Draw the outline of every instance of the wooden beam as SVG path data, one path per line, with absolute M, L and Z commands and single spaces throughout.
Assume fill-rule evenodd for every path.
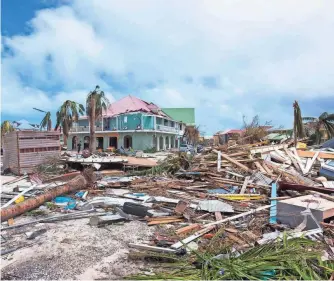
M 217 221 L 222 220 L 222 216 L 221 212 L 217 212 L 219 211 L 215 212 L 215 217 Z
M 250 178 L 248 175 L 245 179 L 241 189 L 240 194 L 244 194 L 246 190 L 248 182 Z
M 254 162 L 255 166 L 263 173 L 267 174 L 267 171 L 263 168 L 259 162 Z
M 141 244 L 129 243 L 129 247 L 138 249 L 143 250 L 151 251 L 156 252 L 165 253 L 169 253 L 173 254 L 176 253 L 176 250 L 168 248 L 164 248 L 160 247 L 151 246 L 143 244 Z
M 181 234 L 185 234 L 194 230 L 198 230 L 202 227 L 198 224 L 192 224 L 187 226 L 176 230 L 176 232 L 175 230 L 176 234 L 180 235 Z
M 309 172 L 311 169 L 314 163 L 320 152 L 318 151 L 317 151 L 312 158 L 307 164 L 305 170 L 304 169 L 305 174 Z M 309 158 L 308 159 L 309 161 Z
M 286 148 L 284 148 L 285 153 L 287 154 L 295 168 L 298 170 L 296 171 L 301 171 L 300 166 L 299 167 L 298 163 L 292 154 L 291 151 L 290 151 Z
M 241 169 L 247 172 L 251 172 L 253 171 L 246 166 L 235 160 L 231 158 L 227 155 L 225 154 L 221 154 L 221 157 L 227 160 L 233 164 L 237 166 Z M 212 150 L 216 153 L 218 153 L 218 151 L 216 150 Z
M 297 150 L 297 152 L 298 156 L 308 158 L 312 158 L 316 152 L 317 151 L 309 151 Z M 320 152 L 319 155 L 320 158 L 327 159 L 334 159 L 334 153 L 330 153 Z

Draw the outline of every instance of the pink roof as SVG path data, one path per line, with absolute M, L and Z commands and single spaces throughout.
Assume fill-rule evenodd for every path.
M 162 112 L 158 106 L 152 103 L 148 103 L 138 98 L 129 95 L 111 104 L 104 115 L 110 116 L 114 116 L 130 112 L 145 112 L 157 115 L 161 115 L 167 117 L 169 117 L 167 115 Z

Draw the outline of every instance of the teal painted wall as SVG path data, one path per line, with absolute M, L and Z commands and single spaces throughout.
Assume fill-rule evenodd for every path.
M 118 130 L 136 130 L 138 125 L 139 126 L 143 124 L 141 124 L 142 119 L 141 121 L 142 114 L 140 113 L 136 113 L 138 114 L 126 114 L 119 116 L 117 116 L 118 120 Z
M 145 116 L 144 114 L 143 119 L 143 128 L 146 129 L 154 129 L 154 117 L 152 116 Z

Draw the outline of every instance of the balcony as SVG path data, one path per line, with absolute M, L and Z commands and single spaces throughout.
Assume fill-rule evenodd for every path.
M 157 125 L 157 129 L 158 131 L 173 132 L 178 133 L 179 129 L 178 131 L 178 128 L 172 127 L 161 125 Z
M 95 126 L 95 131 L 109 131 L 107 132 L 114 131 L 143 131 L 141 130 L 148 131 L 155 131 L 154 129 L 145 129 L 140 128 L 132 129 L 127 129 L 125 128 L 117 130 L 115 128 L 111 128 L 105 129 L 107 128 L 102 128 L 102 126 Z M 172 127 L 161 125 L 156 125 L 156 131 L 164 132 L 169 132 L 178 134 L 180 131 L 178 127 Z M 75 125 L 71 128 L 70 132 L 74 133 L 77 132 L 85 132 L 89 133 L 89 126 L 81 126 Z
M 73 126 L 70 131 L 71 132 L 89 132 L 90 129 L 89 128 L 91 127 L 87 126 Z M 103 131 L 103 130 L 102 126 L 95 126 L 95 131 Z

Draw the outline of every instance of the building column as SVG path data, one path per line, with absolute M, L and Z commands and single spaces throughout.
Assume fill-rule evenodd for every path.
M 164 136 L 163 139 L 163 150 L 166 150 L 166 140 Z
M 160 138 L 157 134 L 156 136 L 157 142 L 157 151 L 161 150 L 160 149 Z
M 168 149 L 171 149 L 171 144 L 172 138 L 173 137 L 169 136 L 169 143 L 168 147 L 169 145 Z

